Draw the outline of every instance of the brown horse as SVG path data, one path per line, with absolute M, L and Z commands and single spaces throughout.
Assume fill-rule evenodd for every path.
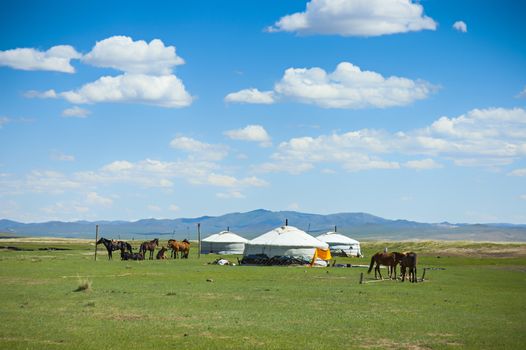
M 375 279 L 377 279 L 377 272 L 380 277 L 380 279 L 384 279 L 383 278 L 380 271 L 380 265 L 387 266 L 389 278 L 396 278 L 396 267 L 400 261 L 402 257 L 403 253 L 394 252 L 390 253 L 378 252 L 372 256 L 370 265 L 368 271 L 369 274 L 376 262 L 375 273 Z
M 140 253 L 142 253 L 145 257 L 146 253 L 146 250 L 149 250 L 150 254 L 149 260 L 153 260 L 153 256 L 155 249 L 159 244 L 159 242 L 158 238 L 156 238 L 148 242 L 143 242 L 140 246 Z
M 417 263 L 417 257 L 416 253 L 412 252 L 406 252 L 400 260 L 401 272 L 402 278 L 402 282 L 404 282 L 405 281 L 406 273 L 408 273 L 410 283 L 411 282 L 417 282 L 417 267 L 416 269 Z
M 186 238 L 182 241 L 178 241 L 173 239 L 169 239 L 171 240 L 168 240 L 168 248 L 172 249 L 171 256 L 175 259 L 176 259 L 179 251 L 180 258 L 188 258 L 190 247 L 190 243 Z
M 162 247 L 157 254 L 156 257 L 157 260 L 166 259 L 165 255 L 164 255 L 167 250 L 168 249 L 163 246 Z

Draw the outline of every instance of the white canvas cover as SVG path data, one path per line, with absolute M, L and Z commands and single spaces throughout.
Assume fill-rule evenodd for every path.
M 344 235 L 338 233 L 334 231 L 331 231 L 316 237 L 318 240 L 328 243 L 332 254 L 336 254 L 341 251 L 342 252 L 349 256 L 361 256 L 360 242 Z
M 316 247 L 324 250 L 328 249 L 328 244 L 321 241 L 301 230 L 292 226 L 283 226 L 272 230 L 249 241 L 245 246 L 244 256 L 262 254 L 264 254 L 271 258 L 275 256 L 286 256 L 302 258 L 307 260 L 312 259 Z
M 201 241 L 201 254 L 208 254 L 212 253 L 225 255 L 228 254 L 243 254 L 245 244 L 248 240 L 232 232 L 228 231 L 223 231 L 211 235 L 207 237 Z

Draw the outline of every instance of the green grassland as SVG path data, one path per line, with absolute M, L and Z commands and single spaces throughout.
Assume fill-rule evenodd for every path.
M 363 247 L 366 258 L 336 258 L 337 263 L 368 264 L 371 253 L 384 249 L 418 252 L 420 275 L 423 267 L 442 267 L 446 270 L 427 270 L 425 282 L 414 284 L 391 281 L 359 283 L 361 272 L 372 282 L 365 268 L 332 268 L 231 266 L 208 265 L 218 256 L 203 255 L 198 259 L 194 245 L 189 260 L 141 261 L 120 261 L 116 253 L 114 261 L 108 261 L 104 249 L 99 249 L 98 260 L 94 261 L 93 246 L 87 242 L 5 242 L 0 245 L 33 250 L 19 251 L 0 249 L 0 349 L 11 349 L 276 349 L 523 349 L 526 341 L 526 244 L 508 244 L 457 242 L 364 242 Z M 75 291 L 87 281 L 90 286 L 86 291 Z M 69 250 L 37 250 L 40 248 L 60 248 Z

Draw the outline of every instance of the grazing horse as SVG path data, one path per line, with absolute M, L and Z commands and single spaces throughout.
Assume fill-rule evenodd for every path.
M 417 261 L 417 257 L 416 253 L 412 252 L 406 252 L 400 260 L 401 272 L 402 278 L 402 282 L 406 281 L 405 280 L 406 274 L 408 272 L 410 282 L 417 282 L 417 267 L 416 269 Z
M 108 253 L 108 259 L 112 261 L 112 252 L 116 250 L 121 250 L 121 253 L 127 251 L 131 252 L 132 254 L 132 248 L 130 244 L 126 242 L 122 241 L 119 241 L 111 240 L 101 237 L 96 243 L 97 245 L 102 243 L 106 248 Z
M 149 250 L 150 254 L 149 260 L 153 260 L 153 256 L 155 249 L 159 244 L 159 242 L 158 238 L 156 238 L 148 242 L 143 242 L 140 246 L 140 253 L 142 253 L 145 257 L 146 253 L 146 250 Z
M 175 259 L 176 259 L 179 251 L 180 255 L 180 259 L 184 258 L 188 259 L 189 252 L 190 248 L 190 243 L 186 238 L 182 241 L 178 241 L 171 238 L 168 242 L 168 248 L 172 249 L 171 256 Z
M 375 273 L 375 279 L 377 279 L 377 272 L 381 279 L 383 279 L 380 270 L 381 265 L 387 266 L 389 278 L 392 278 L 394 271 L 394 276 L 396 279 L 396 267 L 400 260 L 403 254 L 396 252 L 389 253 L 385 252 L 378 252 L 372 256 L 368 272 L 369 273 L 371 272 L 374 265 L 376 262 Z
M 167 250 L 168 249 L 163 246 L 162 245 L 161 251 L 160 249 L 156 256 L 156 259 L 160 260 L 162 259 L 166 259 L 165 255 L 164 255 Z

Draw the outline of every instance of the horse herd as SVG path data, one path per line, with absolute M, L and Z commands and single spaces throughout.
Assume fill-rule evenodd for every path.
M 134 253 L 130 242 L 112 240 L 101 237 L 96 243 L 96 245 L 103 244 L 107 250 L 108 254 L 108 259 L 111 260 L 113 251 L 121 250 L 121 260 L 144 260 L 146 256 L 146 252 L 149 251 L 149 259 L 152 260 L 156 249 L 159 245 L 159 239 L 157 238 L 141 243 L 139 251 Z M 190 251 L 190 242 L 186 239 L 179 241 L 173 239 L 169 239 L 167 245 L 168 248 L 162 246 L 156 255 L 156 259 L 166 259 L 165 253 L 169 249 L 171 249 L 171 258 L 177 259 L 178 257 L 187 259 Z
M 376 262 L 375 271 L 375 280 L 377 277 L 377 272 L 382 280 L 382 276 L 380 270 L 380 264 L 388 267 L 388 274 L 390 279 L 397 279 L 396 266 L 400 264 L 402 282 L 404 282 L 407 274 L 410 282 L 417 282 L 417 255 L 413 252 L 406 252 L 402 253 L 396 252 L 389 253 L 385 252 L 378 252 L 372 256 L 368 272 L 369 274 L 373 268 L 373 266 Z

